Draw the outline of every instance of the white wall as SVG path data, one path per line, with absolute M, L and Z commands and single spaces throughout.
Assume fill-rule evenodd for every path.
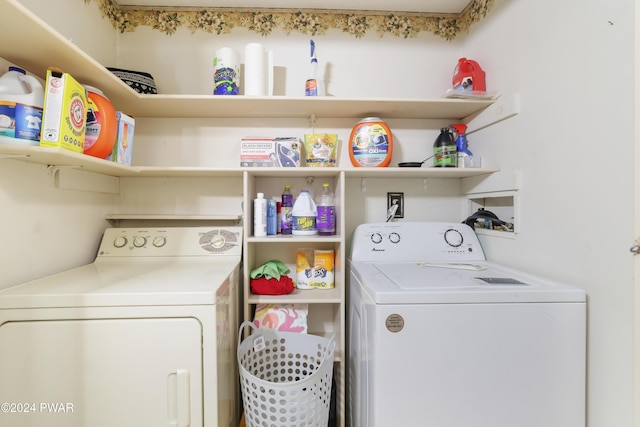
M 0 289 L 9 286 L 81 265 L 93 260 L 103 231 L 109 224 L 104 220 L 105 214 L 113 212 L 117 197 L 111 194 L 61 189 L 56 187 L 55 178 L 46 166 L 22 162 L 18 160 L 0 158 L 0 214 L 2 237 L 0 248 Z M 95 5 L 73 0 L 55 1 L 23 0 L 23 4 L 99 61 L 114 62 L 116 36 L 111 26 L 101 19 Z M 0 58 L 0 70 L 4 73 L 10 63 Z M 90 25 L 68 25 L 77 22 L 90 22 Z
M 109 22 L 101 17 L 100 13 L 94 1 L 87 3 L 83 0 L 57 0 L 53 1 L 39 0 L 17 0 L 52 27 L 62 35 L 73 42 L 81 49 L 106 67 L 116 62 L 116 33 Z M 59 64 L 50 64 L 54 66 L 62 66 Z
M 61 271 L 90 262 L 95 256 L 102 231 L 108 225 L 104 219 L 105 214 L 112 212 L 116 196 L 108 194 L 60 189 L 55 187 L 53 175 L 47 166 L 34 164 L 12 159 L 2 159 L 0 165 L 0 218 L 2 241 L 0 248 L 0 289 L 5 287 Z
M 368 34 L 362 39 L 343 34 L 337 30 L 330 30 L 324 35 L 313 37 L 296 33 L 287 35 L 278 30 L 266 38 L 239 27 L 229 34 L 213 35 L 199 31 L 193 34 L 189 30 L 179 29 L 173 36 L 165 36 L 147 27 L 141 27 L 134 32 L 119 34 L 118 45 L 118 67 L 150 72 L 154 77 L 160 93 L 213 94 L 213 59 L 216 49 L 225 46 L 235 49 L 244 65 L 244 47 L 250 42 L 258 42 L 274 52 L 274 62 L 276 69 L 276 84 L 274 91 L 276 95 L 304 96 L 304 84 L 309 72 L 309 41 L 312 37 L 316 43 L 320 68 L 327 81 L 327 93 L 332 96 L 355 97 L 428 98 L 439 97 L 450 87 L 453 68 L 457 60 L 456 43 L 449 42 L 432 35 L 424 34 L 414 39 L 401 39 L 391 36 L 380 37 L 376 34 Z
M 630 0 L 613 2 L 567 0 L 562 1 L 499 1 L 486 21 L 473 28 L 464 49 L 479 59 L 486 69 L 490 88 L 519 92 L 522 100 L 521 114 L 514 118 L 468 137 L 487 156 L 500 157 L 500 168 L 519 168 L 522 174 L 520 235 L 515 239 L 482 239 L 489 256 L 514 266 L 535 271 L 586 289 L 588 298 L 588 426 L 593 427 L 632 426 L 632 322 L 633 318 L 632 257 L 628 250 L 634 239 L 633 228 L 633 91 L 634 73 L 633 18 L 634 2 Z

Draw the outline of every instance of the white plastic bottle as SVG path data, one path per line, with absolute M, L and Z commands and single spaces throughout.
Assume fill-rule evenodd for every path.
M 318 75 L 318 62 L 315 51 L 315 44 L 313 40 L 310 41 L 311 53 L 311 62 L 310 73 L 309 77 L 306 81 L 305 88 L 305 96 L 325 96 L 324 80 Z
M 334 194 L 328 183 L 324 183 L 322 191 L 317 197 L 317 215 L 316 226 L 319 235 L 327 236 L 336 234 L 336 226 L 335 203 Z
M 292 226 L 293 224 L 292 235 L 317 235 L 316 220 L 317 210 L 315 202 L 307 190 L 303 189 L 300 193 L 293 206 L 292 211 Z
M 38 80 L 34 77 L 26 74 L 23 69 L 16 67 L 9 67 L 9 71 L 0 76 L 0 143 L 4 143 L 35 146 L 39 145 L 43 109 L 44 89 Z
M 254 199 L 254 237 L 262 237 L 267 235 L 267 202 L 264 197 L 264 193 L 258 193 L 256 199 Z

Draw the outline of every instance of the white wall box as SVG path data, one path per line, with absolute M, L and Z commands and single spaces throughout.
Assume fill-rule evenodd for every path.
M 513 231 L 504 231 L 476 228 L 476 233 L 480 235 L 486 235 L 503 237 L 508 238 L 515 238 L 520 231 L 518 227 L 519 213 L 519 203 L 517 191 L 506 191 L 504 192 L 498 192 L 467 195 L 469 206 L 468 212 L 470 216 L 479 209 L 484 209 L 497 215 L 500 220 L 513 224 Z

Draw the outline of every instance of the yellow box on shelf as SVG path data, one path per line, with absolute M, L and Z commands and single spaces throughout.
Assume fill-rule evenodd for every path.
M 47 72 L 43 112 L 43 119 L 40 140 L 40 146 L 47 147 L 58 147 L 80 153 L 84 152 L 84 141 L 86 129 L 87 101 L 87 95 L 85 87 L 79 83 L 69 74 L 55 68 L 49 68 Z

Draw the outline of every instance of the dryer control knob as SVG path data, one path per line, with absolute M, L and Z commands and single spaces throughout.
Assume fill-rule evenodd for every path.
M 378 244 L 382 242 L 382 235 L 379 233 L 373 233 L 370 238 L 373 243 Z
M 118 248 L 122 248 L 123 247 L 127 244 L 127 240 L 126 238 L 122 236 L 119 236 L 115 238 L 113 243 L 114 247 Z
M 133 245 L 138 248 L 145 246 L 146 242 L 147 244 L 147 240 L 145 237 L 137 236 L 133 238 Z
M 389 240 L 393 243 L 399 243 L 401 239 L 399 234 L 395 232 L 393 232 L 389 234 Z
M 224 236 L 220 235 L 214 235 L 211 240 L 211 245 L 215 248 L 219 248 L 223 246 L 226 242 L 226 240 Z
M 166 237 L 162 236 L 158 236 L 153 239 L 153 246 L 156 247 L 163 247 L 166 243 Z

